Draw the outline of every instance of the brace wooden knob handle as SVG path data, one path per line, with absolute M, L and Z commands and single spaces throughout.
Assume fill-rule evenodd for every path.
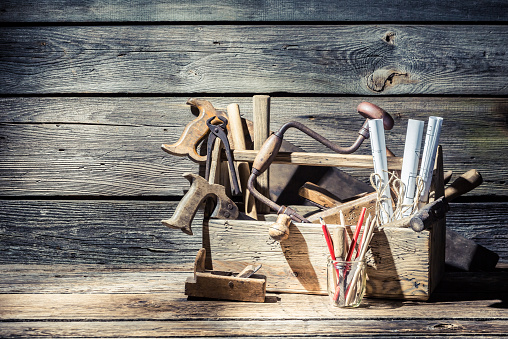
M 255 173 L 258 175 L 264 172 L 270 165 L 273 161 L 277 155 L 280 149 L 282 142 L 282 138 L 275 134 L 271 134 L 266 140 L 259 151 L 254 161 L 252 167 L 259 173 Z
M 290 216 L 285 214 L 279 214 L 275 223 L 271 225 L 269 230 L 269 234 L 271 238 L 277 241 L 282 241 L 288 238 L 289 236 L 289 225 L 291 224 L 292 220 Z
M 394 125 L 394 121 L 390 114 L 378 106 L 368 102 L 362 102 L 357 106 L 357 110 L 359 114 L 368 119 L 383 119 L 383 123 L 385 130 L 391 130 Z

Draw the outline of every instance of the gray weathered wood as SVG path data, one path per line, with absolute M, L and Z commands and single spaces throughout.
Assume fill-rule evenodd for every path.
M 86 264 L 72 265 L 57 264 L 53 265 L 37 265 L 15 264 L 0 265 L 2 273 L 0 280 L 0 294 L 20 293 L 29 294 L 56 294 L 63 293 L 68 294 L 93 293 L 97 294 L 116 293 L 134 293 L 138 294 L 161 293 L 181 294 L 183 285 L 187 277 L 191 276 L 193 272 L 191 264 L 183 266 L 169 262 L 152 265 L 124 264 L 119 266 Z M 431 296 L 433 301 L 450 300 L 459 301 L 468 296 L 475 300 L 481 298 L 485 300 L 498 298 L 500 295 L 508 293 L 508 285 L 504 284 L 508 277 L 507 264 L 499 264 L 497 272 L 446 272 L 441 282 Z M 260 272 L 264 271 L 263 267 Z
M 190 184 L 181 176 L 186 172 L 198 172 L 198 166 L 186 158 L 171 156 L 161 150 L 159 145 L 177 141 L 186 124 L 194 118 L 185 102 L 187 97 L 122 98 L 80 97 L 60 98 L 59 97 L 0 98 L 0 194 L 4 196 L 37 195 L 50 196 L 63 195 L 142 196 L 164 195 L 181 196 Z M 298 120 L 336 143 L 345 146 L 352 143 L 363 120 L 356 112 L 356 105 L 366 99 L 384 108 L 395 117 L 395 128 L 386 133 L 387 145 L 400 157 L 403 153 L 407 119 L 427 120 L 432 114 L 445 118 L 441 140 L 444 150 L 444 170 L 454 170 L 455 176 L 475 167 L 482 175 L 485 183 L 466 195 L 508 195 L 505 169 L 508 165 L 508 145 L 504 114 L 508 105 L 508 100 L 499 98 L 367 97 L 273 97 L 271 105 L 271 129 L 276 130 L 287 121 Z M 288 130 L 283 138 L 310 152 L 331 152 L 327 148 L 296 130 Z M 243 116 L 252 120 L 252 99 L 248 97 L 209 97 L 213 105 L 223 109 L 231 102 L 239 103 Z M 371 171 L 345 168 L 343 170 L 367 182 Z M 371 145 L 367 142 L 355 154 L 369 154 Z
M 265 274 L 271 278 L 267 280 L 267 291 L 276 292 L 317 294 L 326 294 L 327 283 L 326 266 L 326 259 L 328 252 L 320 225 L 300 223 L 289 227 L 289 238 L 279 243 L 269 237 L 268 230 L 272 222 L 210 220 L 209 224 L 210 244 L 215 259 L 214 269 L 224 271 L 237 270 L 250 262 L 262 263 Z M 409 300 L 428 300 L 431 290 L 431 278 L 439 282 L 440 277 L 430 276 L 432 268 L 430 249 L 439 244 L 431 244 L 430 239 L 431 235 L 428 231 L 416 232 L 406 228 L 395 228 L 389 227 L 375 232 L 370 245 L 371 250 L 366 256 L 368 278 L 366 290 L 366 296 L 385 298 L 403 298 Z M 348 237 L 352 239 L 353 231 L 348 228 Z
M 508 317 L 502 308 L 486 307 L 495 303 L 497 299 L 430 304 L 403 301 L 365 300 L 365 307 L 350 309 L 334 308 L 328 301 L 328 296 L 309 296 L 289 294 L 279 295 L 280 301 L 269 303 L 254 303 L 219 301 L 207 301 L 196 303 L 186 301 L 183 294 L 183 283 L 179 285 L 169 285 L 167 293 L 139 294 L 135 293 L 87 294 L 0 294 L 1 320 L 73 320 L 88 319 L 96 321 L 120 320 L 124 319 L 137 320 L 149 319 L 158 320 L 215 320 L 222 318 L 240 321 L 266 320 L 275 318 L 293 320 L 305 318 L 309 320 L 334 320 L 375 319 L 434 320 L 459 318 L 473 320 L 486 319 L 507 321 Z M 189 273 L 180 273 L 177 281 L 181 281 Z M 464 307 L 471 307 L 465 314 Z
M 1 250 L 0 264 L 69 264 L 142 265 L 147 268 L 169 264 L 191 270 L 198 250 L 201 246 L 201 214 L 196 217 L 193 227 L 195 235 L 189 236 L 180 231 L 167 228 L 161 224 L 160 220 L 171 216 L 178 202 L 152 201 L 113 201 L 3 200 L 0 203 L 0 246 Z M 508 203 L 452 203 L 450 211 L 447 215 L 447 227 L 500 254 L 500 262 L 508 262 L 508 255 L 506 227 Z M 211 251 L 215 251 L 222 251 L 218 248 Z
M 162 1 L 158 0 L 144 1 L 139 0 L 126 2 L 122 1 L 62 0 L 55 1 L 47 0 L 33 0 L 27 1 L 3 0 L 0 14 L 0 21 L 15 22 L 112 22 L 132 21 L 139 22 L 162 21 L 297 21 L 359 21 L 363 22 L 378 21 L 506 21 L 508 10 L 506 2 L 501 0 L 492 0 L 479 2 L 472 0 L 465 0 L 458 3 L 452 0 L 444 1 L 433 0 L 421 1 L 415 0 L 390 2 L 386 1 L 355 1 L 325 0 L 308 2 L 303 0 L 295 1 L 266 0 L 253 2 L 245 0 L 241 1 L 224 1 L 219 4 L 211 0 L 189 1 Z
M 316 25 L 303 26 L 281 25 L 249 25 L 93 26 L 6 27 L 0 29 L 0 70 L 1 94 L 44 93 L 264 93 L 281 92 L 373 95 L 378 94 L 421 94 L 508 95 L 506 83 L 508 68 L 505 50 L 507 44 L 506 25 L 418 25 L 414 26 L 385 24 L 381 25 Z
M 3 323 L 0 334 L 5 337 L 56 337 L 60 338 L 73 337 L 101 338 L 106 337 L 120 338 L 131 337 L 163 337 L 194 338 L 199 337 L 224 339 L 234 337 L 275 339 L 280 338 L 311 337 L 319 339 L 330 338 L 331 332 L 336 336 L 355 338 L 360 336 L 382 338 L 391 338 L 402 335 L 406 337 L 440 338 L 457 335 L 462 338 L 475 337 L 493 337 L 502 336 L 507 332 L 506 320 L 489 319 L 473 320 L 454 319 L 430 320 L 425 319 L 411 320 L 377 320 L 367 319 L 363 320 L 351 319 L 339 321 L 335 319 L 306 319 L 276 320 L 272 319 L 252 320 L 210 320 L 206 319 L 191 321 L 154 321 L 146 320 L 127 322 L 129 321 L 64 321 L 48 322 L 40 321 Z M 436 309 L 429 309 L 433 313 Z M 273 336 L 275 330 L 277 334 Z
M 443 288 L 439 288 L 433 303 L 364 299 L 359 309 L 341 309 L 330 306 L 327 296 L 310 296 L 290 294 L 268 294 L 266 303 L 251 303 L 207 300 L 187 301 L 183 293 L 184 280 L 193 272 L 176 270 L 170 267 L 107 268 L 103 266 L 61 265 L 2 265 L 0 283 L 0 318 L 2 322 L 0 333 L 1 337 L 77 337 L 133 337 L 156 336 L 201 337 L 241 336 L 270 338 L 276 327 L 278 337 L 312 336 L 318 338 L 327 337 L 331 334 L 353 336 L 417 335 L 427 337 L 449 335 L 478 335 L 491 336 L 506 333 L 508 319 L 501 300 L 506 292 L 506 285 L 502 284 L 507 272 L 493 274 L 447 274 Z M 451 289 L 456 292 L 454 298 L 439 302 L 439 298 L 449 296 Z
M 265 336 L 278 327 L 278 337 L 291 337 L 303 335 L 324 336 L 333 333 L 355 335 L 403 334 L 420 335 L 458 335 L 475 334 L 492 335 L 506 332 L 508 318 L 500 300 L 503 294 L 487 298 L 450 300 L 446 302 L 422 303 L 413 302 L 364 299 L 361 307 L 357 309 L 342 309 L 331 307 L 327 296 L 309 296 L 290 294 L 268 295 L 269 302 L 253 303 L 218 301 L 187 301 L 184 297 L 182 287 L 185 279 L 191 272 L 167 272 L 157 275 L 158 271 L 134 270 L 89 271 L 81 267 L 67 268 L 57 265 L 44 269 L 33 267 L 0 267 L 10 271 L 0 279 L 1 285 L 19 282 L 20 290 L 0 295 L 0 317 L 3 321 L 0 331 L 1 337 L 16 336 L 84 336 L 88 337 L 173 336 L 184 337 L 234 335 Z M 36 282 L 34 272 L 42 281 L 42 286 L 47 286 L 53 281 L 51 290 L 29 293 L 25 287 Z M 461 275 L 465 282 L 454 281 L 467 286 L 468 276 Z M 32 275 L 32 279 L 18 279 L 27 274 Z M 141 288 L 154 289 L 148 293 Z M 466 298 L 472 294 L 463 294 Z M 158 279 L 160 286 L 155 285 Z
M 72 264 L 77 262 L 92 264 L 131 264 L 158 265 L 169 263 L 176 265 L 187 265 L 193 263 L 197 252 L 201 245 L 201 230 L 202 212 L 197 215 L 193 223 L 194 236 L 189 236 L 178 230 L 170 229 L 161 224 L 161 219 L 169 218 L 179 202 L 161 201 L 144 202 L 140 201 L 13 201 L 1 201 L 0 216 L 2 252 L 1 260 L 3 264 L 15 261 L 34 264 Z

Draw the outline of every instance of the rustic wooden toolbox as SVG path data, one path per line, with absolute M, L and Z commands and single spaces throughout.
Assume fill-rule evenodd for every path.
M 262 271 L 267 278 L 267 292 L 278 292 L 314 294 L 326 294 L 326 263 L 328 252 L 320 224 L 298 223 L 291 225 L 289 239 L 280 242 L 274 241 L 269 237 L 268 230 L 273 221 L 249 221 L 210 219 L 203 222 L 203 245 L 213 261 L 213 269 L 228 271 L 238 271 L 248 264 L 259 263 L 263 265 Z M 371 244 L 371 249 L 366 256 L 368 278 L 366 296 L 371 297 L 404 299 L 411 300 L 427 300 L 440 280 L 444 272 L 445 229 L 446 223 L 444 218 L 434 224 L 430 230 L 416 232 L 409 228 L 383 227 L 375 231 Z M 432 186 L 436 196 L 440 197 L 444 193 L 442 152 L 440 148 L 436 159 Z M 335 227 L 342 227 L 333 223 L 332 217 L 326 221 L 331 231 Z M 355 226 L 346 226 L 349 237 L 353 234 Z M 373 208 L 373 201 L 369 208 Z

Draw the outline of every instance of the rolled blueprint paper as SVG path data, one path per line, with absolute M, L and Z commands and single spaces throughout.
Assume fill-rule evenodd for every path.
M 404 191 L 402 215 L 401 217 L 409 216 L 412 212 L 412 208 L 410 207 L 414 202 L 416 187 L 416 178 L 418 174 L 418 168 L 421 151 L 421 145 L 424 127 L 424 121 L 409 119 L 408 121 L 405 144 L 401 176 L 401 180 L 404 185 Z
M 435 158 L 439 142 L 443 118 L 431 116 L 429 118 L 423 153 L 422 157 L 422 161 L 419 174 L 422 178 L 424 183 L 424 187 L 422 192 L 420 196 L 420 205 L 425 205 L 428 201 L 429 193 L 432 177 L 434 166 Z
M 390 188 L 388 184 L 388 170 L 386 152 L 386 147 L 383 120 L 381 119 L 372 119 L 368 121 L 374 167 L 374 171 L 381 178 L 381 182 L 375 182 L 379 188 L 386 186 L 382 195 L 383 199 L 381 203 L 382 208 L 380 212 L 380 216 L 382 224 L 389 222 L 393 214 L 391 195 Z

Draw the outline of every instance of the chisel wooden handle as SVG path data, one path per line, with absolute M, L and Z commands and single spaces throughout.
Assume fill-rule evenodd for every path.
M 445 190 L 445 198 L 450 201 L 461 195 L 466 193 L 472 190 L 482 184 L 483 179 L 480 173 L 476 169 L 471 169 L 465 173 L 460 176 L 448 186 Z
M 414 231 L 419 232 L 429 228 L 433 224 L 444 217 L 449 210 L 449 206 L 447 200 L 442 197 L 426 205 L 418 211 L 415 215 L 411 217 L 409 224 Z
M 245 137 L 242 120 L 240 114 L 238 104 L 231 104 L 227 106 L 227 113 L 229 118 L 229 122 L 235 150 L 246 150 L 246 146 Z M 238 171 L 241 187 L 244 197 L 245 209 L 245 213 L 252 218 L 257 219 L 257 212 L 254 198 L 250 193 L 250 191 L 246 188 L 248 179 L 250 175 L 250 170 L 248 162 L 238 162 Z
M 413 230 L 419 232 L 430 227 L 435 222 L 443 217 L 449 209 L 448 202 L 463 194 L 464 194 L 479 186 L 483 181 L 482 177 L 479 172 L 474 169 L 471 169 L 457 178 L 456 180 L 445 189 L 444 196 L 445 199 L 440 198 L 431 203 L 426 205 L 413 216 L 410 220 L 410 225 Z

